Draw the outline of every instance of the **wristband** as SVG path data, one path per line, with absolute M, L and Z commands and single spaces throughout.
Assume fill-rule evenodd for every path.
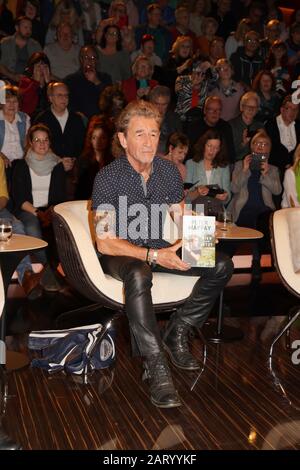
M 151 259 L 151 263 L 154 267 L 157 264 L 158 252 L 157 248 L 156 250 L 155 248 L 152 253 Z

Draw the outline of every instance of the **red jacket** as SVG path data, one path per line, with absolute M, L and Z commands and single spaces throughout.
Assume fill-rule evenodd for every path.
M 136 78 L 132 77 L 130 78 L 122 81 L 122 90 L 125 96 L 125 98 L 128 103 L 132 101 L 137 99 L 137 85 Z M 149 83 L 150 89 L 154 88 L 159 83 L 155 80 L 149 80 Z

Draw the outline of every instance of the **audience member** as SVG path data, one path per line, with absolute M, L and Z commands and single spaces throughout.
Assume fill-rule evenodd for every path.
M 167 145 L 168 151 L 164 158 L 172 162 L 176 166 L 179 171 L 184 182 L 186 178 L 186 168 L 183 162 L 185 159 L 189 149 L 189 142 L 187 137 L 183 133 L 175 132 L 169 136 Z
M 236 31 L 232 32 L 228 37 L 225 44 L 225 51 L 227 59 L 231 60 L 231 55 L 238 50 L 238 48 L 243 46 L 244 44 L 244 40 L 246 33 L 250 31 L 250 22 L 249 18 L 242 18 L 238 24 Z
M 196 40 L 196 36 L 194 32 L 190 30 L 189 25 L 189 12 L 187 6 L 178 6 L 175 11 L 175 25 L 170 27 L 170 31 L 172 36 L 172 43 L 174 43 L 178 37 L 183 36 L 188 37 L 191 39 L 193 46 L 197 46 Z
M 238 116 L 239 112 L 239 105 L 241 96 L 246 92 L 245 87 L 239 82 L 237 82 L 232 79 L 233 71 L 232 67 L 228 59 L 222 58 L 217 61 L 216 65 L 216 69 L 218 73 L 219 77 L 216 83 L 216 87 L 212 89 L 209 93 L 209 95 L 219 97 L 222 103 L 222 106 L 220 118 L 226 121 L 233 119 Z
M 265 34 L 264 38 L 260 40 L 260 53 L 264 60 L 266 59 L 269 53 L 271 47 L 275 40 L 279 40 L 281 31 L 280 28 L 280 24 L 279 20 L 275 19 L 269 21 L 268 22 L 265 27 Z
M 141 41 L 141 45 L 140 49 L 133 52 L 132 51 L 131 57 L 131 61 L 134 62 L 136 58 L 140 55 L 143 55 L 147 57 L 151 62 L 154 68 L 155 67 L 160 67 L 162 66 L 162 62 L 161 58 L 157 55 L 156 55 L 154 51 L 155 47 L 155 41 L 153 36 L 149 34 L 145 34 L 142 38 Z
M 193 48 L 192 39 L 187 36 L 179 36 L 173 44 L 170 53 L 170 55 L 164 65 L 162 71 L 162 80 L 163 84 L 169 87 L 172 92 L 174 89 L 175 83 L 178 76 L 187 75 L 192 72 L 193 54 Z
M 131 69 L 130 71 L 131 64 L 129 52 L 122 50 L 122 40 L 120 30 L 116 25 L 109 26 L 104 27 L 102 36 L 98 50 L 98 55 L 100 63 L 100 70 L 105 73 L 111 76 L 112 83 L 121 82 L 127 79 L 131 76 Z
M 291 165 L 293 164 L 293 154 L 297 145 L 300 143 L 300 122 L 297 118 L 299 110 L 299 105 L 293 103 L 291 95 L 287 95 L 283 100 L 280 109 L 280 114 L 267 122 L 265 126 L 266 130 L 272 141 L 272 147 L 269 162 L 279 168 L 281 178 L 283 178 L 285 170 Z
M 255 117 L 259 109 L 260 103 L 259 96 L 254 91 L 249 91 L 242 96 L 240 102 L 240 115 L 229 121 L 232 131 L 235 154 L 235 160 L 241 160 L 248 154 L 250 150 L 249 144 L 251 139 L 258 129 L 264 129 L 264 124 L 256 120 Z
M 122 82 L 122 90 L 126 99 L 127 103 L 134 100 L 139 99 L 147 99 L 148 96 L 151 89 L 157 85 L 159 85 L 157 81 L 152 79 L 153 67 L 151 61 L 145 56 L 138 56 L 132 66 L 132 77 L 127 79 Z
M 283 185 L 283 190 L 284 188 L 281 206 L 282 208 L 291 207 L 300 207 L 300 144 L 298 144 L 294 153 L 294 158 L 293 165 L 285 171 Z
M 288 64 L 287 47 L 285 43 L 280 40 L 273 41 L 274 42 L 269 50 L 269 54 L 266 60 L 266 69 L 270 71 L 273 75 L 275 79 L 275 85 L 276 91 L 282 95 L 286 94 L 289 88 L 290 77 L 288 69 Z
M 194 202 L 194 204 L 205 204 L 205 213 L 208 215 L 217 215 L 218 212 L 223 209 L 223 205 L 229 202 L 231 193 L 230 190 L 230 169 L 228 163 L 226 145 L 220 133 L 214 129 L 209 129 L 201 136 L 194 148 L 193 159 L 186 162 L 186 174 L 185 183 L 189 183 L 193 185 L 186 195 L 186 200 Z M 211 194 L 210 189 L 210 185 L 217 186 L 218 192 Z
M 73 44 L 73 34 L 71 25 L 64 23 L 60 23 L 57 27 L 56 41 L 45 46 L 44 51 L 50 62 L 52 73 L 56 80 L 63 79 L 67 76 L 77 71 L 79 67 L 79 59 L 80 49 L 79 45 Z
M 212 16 L 217 20 L 218 24 L 218 28 L 215 35 L 222 37 L 225 41 L 230 33 L 236 29 L 236 20 L 234 15 L 231 10 L 231 0 L 217 0 L 213 5 L 212 12 L 213 10 Z
M 264 237 L 253 244 L 252 277 L 253 280 L 260 280 L 261 276 L 260 261 L 261 255 L 269 244 L 269 217 L 271 212 L 275 210 L 275 206 L 273 200 L 273 196 L 281 193 L 281 186 L 278 168 L 270 164 L 268 160 L 271 148 L 271 141 L 269 137 L 265 132 L 260 131 L 255 134 L 251 140 L 250 147 L 251 152 L 242 160 L 236 163 L 233 171 L 232 178 L 231 189 L 233 196 L 228 208 L 233 214 L 233 219 L 236 225 L 258 229 L 264 233 Z M 258 161 L 254 162 L 258 155 L 263 155 L 263 160 Z
M 102 17 L 101 8 L 99 4 L 92 0 L 80 0 L 81 14 L 82 25 L 84 41 L 84 44 L 90 44 L 94 42 L 94 36 L 97 26 L 101 20 Z
M 95 177 L 99 170 L 108 164 L 113 160 L 110 149 L 112 136 L 112 128 L 107 121 L 107 120 L 102 117 L 95 116 L 90 120 L 87 131 L 83 150 L 81 156 L 78 161 L 78 183 L 76 191 L 76 199 L 81 200 L 90 199 L 92 193 L 93 185 Z
M 256 119 L 264 124 L 269 120 L 276 116 L 279 110 L 281 100 L 279 96 L 276 91 L 276 84 L 275 79 L 273 75 L 270 71 L 265 70 L 261 70 L 256 76 L 253 82 L 252 88 L 258 95 L 260 99 L 260 106 L 257 114 L 256 115 Z
M 28 0 L 24 1 L 23 14 L 32 21 L 32 38 L 36 40 L 42 47 L 44 46 L 45 36 L 45 29 L 41 22 L 39 18 L 39 12 L 40 2 L 37 0 Z
M 68 87 L 69 91 L 69 107 L 74 111 L 80 112 L 88 119 L 92 116 L 99 113 L 99 109 L 98 104 L 100 95 L 107 85 L 111 85 L 111 77 L 107 74 L 96 70 L 96 65 L 98 58 L 97 51 L 94 46 L 83 46 L 80 51 L 80 69 L 76 72 L 68 76 L 64 80 Z
M 62 23 L 67 23 L 71 25 L 73 34 L 73 39 L 74 43 L 80 46 L 84 46 L 84 39 L 82 25 L 77 11 L 74 4 L 68 0 L 59 0 L 56 5 L 55 10 L 50 22 L 47 32 L 45 41 L 46 45 L 55 42 L 55 38 L 56 34 L 57 26 Z
M 203 34 L 202 28 L 202 24 L 205 17 L 207 17 L 211 9 L 211 0 L 193 0 L 187 3 L 190 9 L 190 16 L 189 25 L 190 29 L 194 32 L 197 37 Z
M 28 132 L 27 136 L 28 144 L 28 149 L 24 158 L 17 161 L 13 172 L 12 189 L 12 195 L 17 218 L 21 220 L 24 226 L 26 234 L 32 236 L 39 238 L 44 238 L 46 231 L 49 231 L 51 224 L 51 206 L 66 201 L 65 186 L 65 172 L 64 167 L 59 158 L 51 151 L 49 129 L 45 126 L 40 124 L 31 127 Z M 45 268 L 41 277 L 40 283 L 45 290 L 51 292 L 60 290 L 61 287 L 48 263 L 51 261 L 48 257 L 45 249 L 41 249 L 34 252 L 35 257 L 38 262 L 43 264 Z M 54 250 L 54 237 L 49 244 L 49 249 Z
M 123 110 L 127 103 L 124 94 L 120 88 L 117 84 L 108 86 L 101 92 L 99 100 L 99 105 L 100 115 L 106 119 L 110 124 L 113 128 L 116 120 L 122 110 Z
M 244 40 L 244 46 L 239 48 L 236 52 L 231 55 L 230 60 L 232 64 L 234 71 L 234 78 L 236 81 L 240 81 L 249 86 L 251 85 L 256 75 L 263 67 L 263 59 L 259 53 L 259 36 L 257 32 L 253 31 L 250 31 L 246 33 Z
M 30 57 L 24 73 L 20 78 L 19 85 L 20 93 L 22 97 L 21 104 L 21 110 L 29 115 L 33 119 L 40 112 L 47 107 L 47 86 L 51 79 L 50 61 L 44 52 L 36 52 Z
M 171 96 L 171 92 L 169 88 L 165 86 L 158 85 L 151 90 L 149 97 L 150 102 L 156 106 L 160 114 L 162 120 L 160 128 L 160 133 L 158 145 L 157 150 L 157 155 L 161 156 L 165 155 L 168 151 L 168 140 L 170 135 L 175 132 L 182 132 L 182 125 L 179 116 L 170 108 Z
M 0 65 L 0 73 L 5 77 L 6 77 L 13 82 L 18 83 L 24 71 L 29 59 L 32 55 L 34 53 L 41 50 L 41 46 L 38 42 L 31 38 L 32 32 L 32 23 L 30 19 L 23 16 L 16 19 L 16 32 L 14 35 L 2 38 L 0 45 L 1 54 Z
M 202 26 L 202 35 L 197 38 L 197 44 L 196 49 L 198 49 L 199 55 L 202 57 L 207 57 L 209 54 L 209 46 L 211 42 L 215 37 L 218 26 L 218 23 L 215 18 L 210 17 L 206 17 L 203 19 Z

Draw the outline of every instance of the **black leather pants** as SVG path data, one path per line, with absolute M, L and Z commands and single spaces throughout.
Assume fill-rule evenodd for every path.
M 145 262 L 131 257 L 102 255 L 99 260 L 105 273 L 124 282 L 125 300 L 125 308 L 133 338 L 141 356 L 150 356 L 161 351 L 162 346 L 159 329 L 153 307 L 151 294 L 152 280 L 152 272 L 150 267 Z M 192 268 L 186 271 L 169 270 L 158 265 L 152 271 L 156 272 L 168 272 L 174 274 L 193 276 L 201 276 L 195 285 L 191 294 L 184 304 L 177 312 L 176 316 L 181 320 L 193 326 L 201 327 L 208 317 L 216 299 L 231 277 L 233 270 L 232 260 L 220 254 L 217 258 L 215 268 Z M 133 353 L 136 350 L 133 344 Z

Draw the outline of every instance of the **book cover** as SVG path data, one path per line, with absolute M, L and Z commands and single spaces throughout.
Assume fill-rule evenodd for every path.
M 183 217 L 183 233 L 182 256 L 182 260 L 188 263 L 193 267 L 215 267 L 215 217 L 209 216 L 194 216 L 188 215 Z

